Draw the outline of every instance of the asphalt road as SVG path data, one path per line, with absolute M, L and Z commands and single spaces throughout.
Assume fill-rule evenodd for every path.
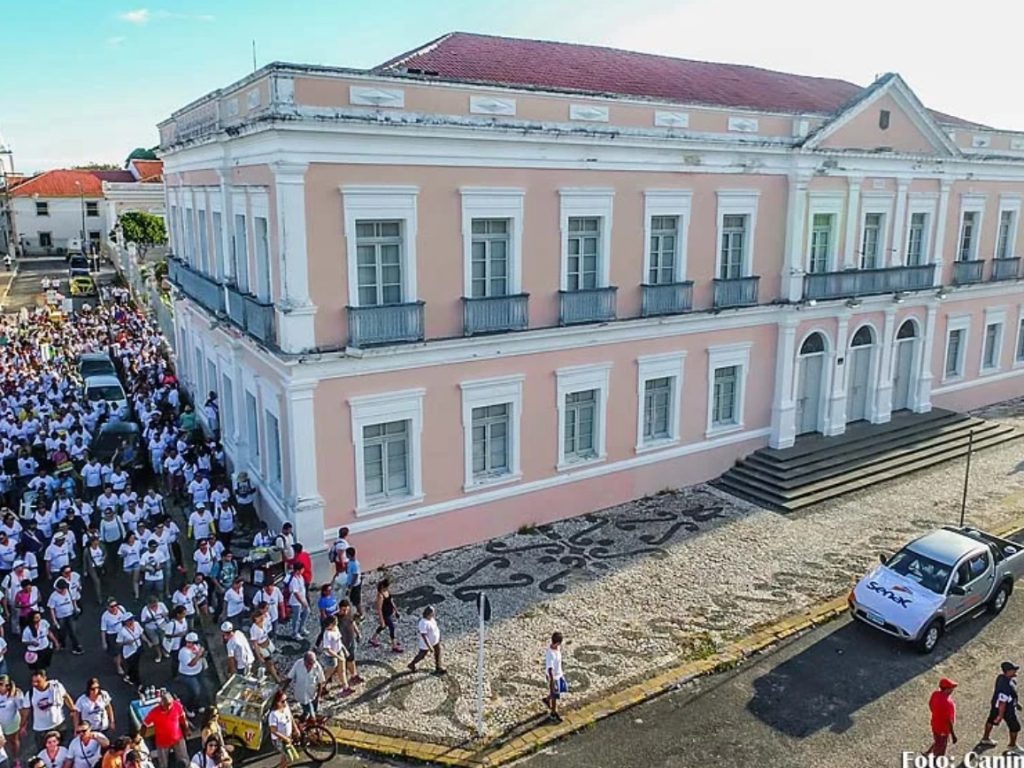
M 950 751 L 960 759 L 979 741 L 1000 662 L 1007 658 L 1024 663 L 1024 588 L 1019 588 L 1000 617 L 983 616 L 952 628 L 933 655 L 925 656 L 845 617 L 782 646 L 775 652 L 726 674 L 708 678 L 608 719 L 523 761 L 548 768 L 592 768 L 710 766 L 777 766 L 781 768 L 817 768 L 825 764 L 853 768 L 900 765 L 903 750 L 922 752 L 930 743 L 928 699 L 941 677 L 948 676 L 960 683 L 953 699 L 957 700 L 960 743 Z M 1000 754 L 1006 745 L 1005 727 L 995 735 L 999 746 L 985 754 Z
M 61 292 L 69 296 L 67 263 L 64 257 L 27 257 L 19 260 L 18 272 L 4 305 L 5 312 L 17 312 L 23 307 L 32 308 L 41 304 L 43 300 L 40 282 L 43 277 L 58 277 L 62 279 Z M 101 282 L 110 282 L 115 272 L 108 263 L 103 263 L 100 273 L 94 276 Z M 94 305 L 99 301 L 97 296 L 82 298 L 73 298 L 76 310 L 84 303 L 90 303 Z

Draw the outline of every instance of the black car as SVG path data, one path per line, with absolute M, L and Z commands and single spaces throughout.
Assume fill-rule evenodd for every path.
M 114 421 L 102 424 L 89 448 L 90 455 L 103 463 L 117 455 L 117 461 L 121 464 L 127 464 L 132 469 L 145 467 L 145 454 L 142 444 L 140 427 L 136 423 L 128 421 Z M 132 453 L 131 460 L 126 462 L 126 453 Z

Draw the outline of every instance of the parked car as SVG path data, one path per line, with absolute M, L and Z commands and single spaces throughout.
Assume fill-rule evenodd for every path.
M 78 369 L 80 377 L 84 380 L 97 375 L 116 377 L 116 369 L 111 359 L 107 353 L 104 352 L 82 353 L 78 359 Z
M 957 528 L 950 526 L 929 533 L 908 544 L 891 557 L 880 556 L 881 564 L 859 582 L 847 598 L 852 616 L 871 627 L 913 644 L 923 653 L 932 652 L 949 626 L 964 619 L 978 615 L 986 609 L 997 615 L 1003 610 L 1018 578 L 1024 575 L 1024 549 L 1019 544 L 970 527 Z
M 104 423 L 97 432 L 89 448 L 89 453 L 103 464 L 120 452 L 119 461 L 124 462 L 124 449 L 126 443 L 133 450 L 134 458 L 130 463 L 134 470 L 145 466 L 145 453 L 142 446 L 140 426 L 134 422 L 128 421 L 115 421 Z
M 77 276 L 90 276 L 89 261 L 84 255 L 72 255 L 69 260 L 68 265 L 68 270 L 69 278 L 73 278 Z
M 127 418 L 129 411 L 128 399 L 118 378 L 114 375 L 92 375 L 84 380 L 84 392 L 86 399 L 90 402 L 104 400 L 108 402 L 111 408 L 120 414 L 122 418 Z

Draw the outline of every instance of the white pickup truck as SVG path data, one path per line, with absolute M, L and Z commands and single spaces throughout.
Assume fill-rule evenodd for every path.
M 848 600 L 852 617 L 872 627 L 913 644 L 924 654 L 933 651 L 947 628 L 955 622 L 977 615 L 985 609 L 997 614 L 1003 610 L 1018 578 L 1024 575 L 1024 547 L 1012 541 L 994 536 L 971 527 L 956 528 L 950 526 L 929 533 L 911 542 L 891 557 L 881 556 L 881 564 L 859 582 L 850 593 Z

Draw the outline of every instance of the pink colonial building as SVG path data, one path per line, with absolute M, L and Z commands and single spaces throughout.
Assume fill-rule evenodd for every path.
M 1024 392 L 1024 300 L 1020 272 L 1024 137 L 928 110 L 898 75 L 887 74 L 865 89 L 848 82 L 591 47 L 454 33 L 369 70 L 274 64 L 188 105 L 160 124 L 173 252 L 178 357 L 182 375 L 201 402 L 210 389 L 219 392 L 224 442 L 237 467 L 258 478 L 267 517 L 296 522 L 301 540 L 317 550 L 346 524 L 362 546 L 364 565 L 402 560 L 714 477 L 755 448 L 790 446 L 802 433 L 842 434 L 851 421 L 885 422 L 898 410 L 967 409 Z

